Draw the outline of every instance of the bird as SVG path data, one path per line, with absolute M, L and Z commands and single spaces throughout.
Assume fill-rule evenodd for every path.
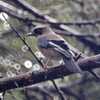
M 64 38 L 54 32 L 50 27 L 51 26 L 45 25 L 38 25 L 36 26 L 35 26 L 29 34 L 26 35 L 31 36 L 35 36 L 37 39 L 37 44 L 40 51 L 45 57 L 45 58 L 50 60 L 53 61 L 58 61 L 63 60 L 64 64 L 65 64 L 66 70 L 67 70 L 74 73 L 82 73 L 82 71 L 78 65 L 74 58 L 75 57 L 74 52 L 70 49 L 69 44 Z

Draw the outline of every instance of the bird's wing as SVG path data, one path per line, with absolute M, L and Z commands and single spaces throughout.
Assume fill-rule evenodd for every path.
M 74 60 L 72 55 L 69 51 L 69 48 L 68 50 L 64 50 L 63 48 L 56 44 L 51 41 L 50 40 L 49 45 L 55 49 L 55 50 L 61 54 L 62 54 L 64 62 L 66 66 L 67 70 L 69 70 L 71 72 L 76 72 L 81 73 L 81 70 L 78 65 Z
M 73 52 L 72 48 L 70 48 L 70 46 L 61 36 L 54 34 L 46 34 L 44 35 L 43 35 L 39 37 L 38 38 L 38 44 L 40 48 L 40 45 L 43 49 L 43 47 L 46 48 L 47 47 L 48 49 L 47 44 L 47 42 L 50 41 L 56 45 L 57 45 L 66 51 L 70 50 L 69 51 L 75 58 L 76 52 Z M 56 49 L 57 49 L 57 48 L 56 47 Z
M 58 35 L 52 34 L 54 35 L 48 34 L 44 35 L 43 35 L 39 37 L 38 38 L 38 45 L 43 47 L 47 47 L 48 42 L 51 42 L 55 44 L 56 45 L 57 45 L 66 50 L 70 49 L 69 48 L 67 44 L 63 38 Z
M 54 48 L 54 50 L 55 50 L 64 56 L 68 59 L 70 59 L 72 55 L 71 54 L 69 51 L 69 49 L 65 50 L 66 49 L 62 48 L 62 46 L 57 44 L 56 42 L 50 40 L 48 43 L 48 46 Z
M 63 49 L 66 50 L 70 49 L 69 48 L 65 41 L 61 40 L 50 40 L 50 42 L 51 42 L 56 45 L 57 45 Z
M 71 45 L 65 40 L 64 41 L 64 37 L 63 39 L 60 35 L 54 34 L 50 35 L 52 34 L 46 34 L 46 37 L 50 40 L 54 42 L 52 43 L 55 43 L 59 45 L 64 49 L 67 50 L 69 48 L 73 56 L 75 56 L 81 54 L 83 55 L 81 56 L 86 56 L 84 54 L 77 49 L 75 48 Z

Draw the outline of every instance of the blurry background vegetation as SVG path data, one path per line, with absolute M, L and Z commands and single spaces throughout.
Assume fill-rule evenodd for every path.
M 98 0 L 24 0 L 28 3 L 33 6 L 40 10 L 42 13 L 50 16 L 56 19 L 60 22 L 72 22 L 79 21 L 77 22 L 85 21 L 96 20 L 100 18 L 100 1 Z M 21 41 L 21 40 L 17 38 L 14 32 L 12 31 L 11 30 L 9 26 L 4 20 L 2 17 L 2 14 L 0 14 L 0 56 L 1 54 L 0 62 L 5 61 L 5 59 L 8 60 L 7 57 L 10 58 L 11 61 L 13 61 L 12 66 L 14 67 L 11 67 L 8 65 L 1 64 L 0 67 L 1 76 L 5 77 L 9 77 L 14 75 L 19 74 L 29 71 L 33 69 L 28 69 L 24 66 L 24 62 L 28 60 L 32 61 L 34 63 L 36 62 L 32 56 L 28 51 L 23 52 L 24 45 Z M 84 99 L 81 98 L 80 100 L 99 100 L 100 96 L 100 88 L 99 83 L 98 83 L 93 80 L 94 81 L 89 82 L 89 81 L 84 84 L 76 85 L 70 88 L 73 90 L 79 95 L 84 97 Z M 24 89 L 8 91 L 5 96 L 5 100 L 42 100 L 43 98 L 41 94 L 41 96 L 39 95 L 40 93 L 33 90 L 33 91 L 29 89 L 25 88 Z M 10 17 L 8 17 L 10 23 L 12 23 L 14 27 L 19 27 L 17 28 L 21 31 L 22 35 L 32 48 L 34 52 L 37 50 L 36 43 L 36 39 L 32 37 L 28 38 L 27 38 L 23 35 L 29 30 L 25 27 L 23 22 L 17 20 L 17 19 Z M 98 50 L 99 52 L 95 52 L 90 48 L 83 43 L 74 37 L 70 37 L 64 36 L 65 39 L 72 45 L 77 48 L 84 53 L 89 56 L 95 54 L 100 53 L 100 49 Z M 97 33 L 100 34 L 100 25 L 98 24 L 93 24 L 95 25 L 90 26 L 92 25 L 74 26 L 70 26 L 70 27 L 78 31 L 82 34 L 93 34 Z M 77 75 L 73 75 L 65 78 L 65 80 L 57 80 L 57 84 L 59 82 L 62 86 L 63 84 L 67 86 L 67 84 L 69 85 L 73 83 L 81 78 L 84 79 L 84 76 Z M 94 38 L 87 38 L 97 44 L 100 47 L 100 38 L 96 37 Z M 45 84 L 39 84 L 42 88 L 48 86 L 48 83 L 51 87 L 53 85 L 49 82 L 45 82 Z M 14 64 L 16 64 L 16 63 L 21 65 L 22 66 L 20 69 L 16 70 Z M 75 100 L 75 98 L 71 97 L 67 100 Z M 90 76 L 92 76 L 90 74 L 86 74 L 85 77 Z M 0 0 L 3 1 L 8 2 L 10 1 L 4 0 Z M 66 95 L 66 98 L 70 96 Z M 48 100 L 52 100 L 49 98 L 48 96 Z M 57 100 L 57 96 L 56 99 L 54 100 Z

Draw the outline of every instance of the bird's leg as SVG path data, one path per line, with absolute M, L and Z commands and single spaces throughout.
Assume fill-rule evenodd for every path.
M 51 81 L 55 88 L 61 98 L 61 100 L 65 100 L 65 99 L 62 93 L 58 87 L 54 80 L 51 80 Z M 41 60 L 43 64 L 43 68 L 45 71 L 46 73 L 48 69 L 47 67 L 50 60 L 50 58 L 48 58 L 45 64 L 42 58 L 42 60 Z M 44 77 L 47 78 L 47 76 Z
M 49 62 L 49 58 L 48 58 L 45 64 L 45 70 L 47 71 L 48 68 L 47 67 Z
M 48 66 L 49 59 L 48 58 L 46 62 L 44 62 L 44 59 L 41 59 L 41 63 L 42 61 L 44 71 L 47 71 L 48 70 L 47 66 Z
M 81 56 L 81 53 L 76 56 L 74 58 L 75 61 L 78 61 Z

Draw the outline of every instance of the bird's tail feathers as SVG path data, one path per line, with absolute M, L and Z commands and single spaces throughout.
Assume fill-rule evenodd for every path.
M 76 73 L 82 73 L 81 69 L 80 68 L 77 63 L 77 61 L 76 63 L 72 57 L 70 60 L 66 59 L 64 59 L 65 66 L 67 69 L 68 70 L 71 72 Z

